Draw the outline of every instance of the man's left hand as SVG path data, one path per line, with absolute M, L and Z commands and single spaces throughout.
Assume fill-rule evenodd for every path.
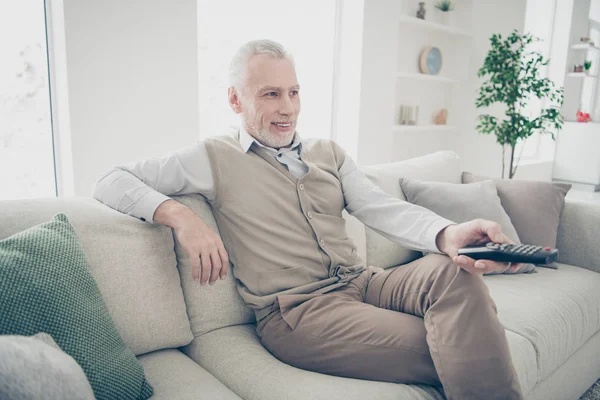
M 455 264 L 467 271 L 471 273 L 478 274 L 492 272 L 502 272 L 508 269 L 510 264 L 487 260 L 475 260 L 464 255 L 458 256 L 458 249 L 471 245 L 477 245 L 484 244 L 488 242 L 503 243 L 515 243 L 502 232 L 499 224 L 495 222 L 481 219 L 476 219 L 457 225 L 451 225 L 447 227 L 439 233 L 436 239 L 436 244 L 441 251 L 451 257 Z M 510 266 L 510 272 L 516 272 L 523 264 L 515 263 Z

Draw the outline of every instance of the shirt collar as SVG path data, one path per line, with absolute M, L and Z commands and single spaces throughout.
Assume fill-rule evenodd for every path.
M 245 153 L 247 153 L 253 143 L 256 143 L 257 145 L 270 150 L 277 152 L 278 150 L 265 146 L 259 142 L 244 129 L 243 125 L 239 130 L 239 141 L 242 148 Z M 296 131 L 292 144 L 288 147 L 282 148 L 279 151 L 287 149 L 287 150 L 291 150 L 297 148 L 298 146 L 300 151 L 302 147 L 302 140 Z

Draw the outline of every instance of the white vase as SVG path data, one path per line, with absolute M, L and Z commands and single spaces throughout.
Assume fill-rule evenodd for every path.
M 441 23 L 444 25 L 449 25 L 447 26 L 453 25 L 453 12 L 450 11 L 446 12 L 438 10 L 440 24 Z

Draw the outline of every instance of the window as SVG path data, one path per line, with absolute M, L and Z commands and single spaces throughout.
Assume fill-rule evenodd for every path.
M 0 52 L 2 59 L 0 66 L 0 200 L 33 197 L 53 197 L 57 195 L 55 174 L 47 57 L 45 13 L 45 5 L 43 0 L 10 0 L 0 2 Z
M 298 130 L 302 137 L 330 138 L 333 88 L 336 0 L 307 0 L 302 2 L 289 0 L 263 0 L 259 2 L 240 0 L 221 2 L 210 0 L 198 0 L 198 7 L 200 138 L 222 134 L 228 128 L 224 121 L 239 126 L 239 120 L 229 107 L 227 96 L 229 62 L 239 46 L 248 41 L 259 39 L 270 39 L 281 43 L 294 57 L 301 93 L 302 109 L 298 122 Z

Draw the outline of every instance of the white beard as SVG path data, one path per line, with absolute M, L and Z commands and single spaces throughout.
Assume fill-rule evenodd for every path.
M 291 144 L 296 130 L 292 130 L 288 135 L 284 136 L 278 136 L 274 135 L 267 129 L 262 129 L 257 131 L 258 140 L 264 145 L 269 147 L 278 148 L 287 146 Z

